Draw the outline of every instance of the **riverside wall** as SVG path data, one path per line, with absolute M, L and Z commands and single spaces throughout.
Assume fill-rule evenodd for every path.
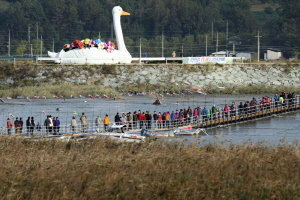
M 166 87 L 173 85 L 187 86 L 191 86 L 196 88 L 208 85 L 214 85 L 227 87 L 238 86 L 266 85 L 277 86 L 300 86 L 300 68 L 298 64 L 252 64 L 216 65 L 209 64 L 203 65 L 162 64 L 158 65 L 108 65 L 98 66 L 86 65 L 82 66 L 76 65 L 35 65 L 27 75 L 18 76 L 18 72 L 2 78 L 1 85 L 7 85 L 30 84 L 37 85 L 44 83 L 53 84 L 60 83 L 100 85 L 114 88 L 130 86 L 137 86 L 141 84 L 147 85 L 148 84 Z M 22 66 L 17 67 L 22 68 Z

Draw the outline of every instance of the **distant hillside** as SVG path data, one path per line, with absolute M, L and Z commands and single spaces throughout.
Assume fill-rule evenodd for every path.
M 2 12 L 7 9 L 10 3 L 6 1 L 2 0 L 0 0 L 0 12 Z
M 255 5 L 251 5 L 251 6 L 250 10 L 253 11 L 263 11 L 267 8 L 270 8 L 275 9 L 279 7 L 279 4 L 257 4 Z
M 40 54 L 40 47 L 42 37 L 44 50 L 61 50 L 62 45 L 71 43 L 75 40 L 82 40 L 86 38 L 96 39 L 100 37 L 104 42 L 111 41 L 115 42 L 111 11 L 114 6 L 119 5 L 132 15 L 122 17 L 122 28 L 126 45 L 129 51 L 135 56 L 139 55 L 140 37 L 141 39 L 142 51 L 147 51 L 149 56 L 161 56 L 161 54 L 170 55 L 175 50 L 183 49 L 185 55 L 205 55 L 205 44 L 208 43 L 208 54 L 216 51 L 216 44 L 218 44 L 218 50 L 232 49 L 231 43 L 227 44 L 227 29 L 228 37 L 237 36 L 241 39 L 241 44 L 236 46 L 236 51 L 257 51 L 257 40 L 256 35 L 259 30 L 262 37 L 260 43 L 263 51 L 269 48 L 283 49 L 291 54 L 300 52 L 300 40 L 298 36 L 300 31 L 300 6 L 299 1 L 267 0 L 140 0 L 115 0 L 111 1 L 89 0 L 0 0 L 0 55 L 8 55 L 8 43 L 10 34 L 10 49 L 11 55 L 24 55 L 32 51 L 34 55 Z

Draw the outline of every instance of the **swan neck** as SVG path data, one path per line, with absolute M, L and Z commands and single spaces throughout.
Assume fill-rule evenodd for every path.
M 114 29 L 116 37 L 118 48 L 119 51 L 127 51 L 124 41 L 121 25 L 121 16 L 117 15 L 118 16 L 114 15 L 113 17 Z

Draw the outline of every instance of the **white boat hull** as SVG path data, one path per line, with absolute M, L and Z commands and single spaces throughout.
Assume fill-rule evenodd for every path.
M 117 50 L 111 53 L 109 53 L 105 50 L 100 49 L 93 47 L 89 48 L 83 49 L 76 49 L 70 50 L 66 52 L 63 50 L 57 53 L 48 51 L 48 55 L 52 58 L 58 58 L 55 62 L 55 63 L 68 64 L 114 64 L 118 63 L 120 64 L 124 63 L 126 64 L 131 63 L 132 59 L 131 55 L 130 54 L 120 52 Z

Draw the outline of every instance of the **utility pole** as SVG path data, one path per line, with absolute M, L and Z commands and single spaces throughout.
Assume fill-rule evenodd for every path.
M 233 44 L 233 55 L 235 55 L 235 41 Z
M 41 55 L 40 55 L 42 58 L 42 34 L 41 36 L 41 45 L 40 43 L 41 49 L 40 48 L 41 51 Z
M 164 57 L 164 36 L 162 31 L 162 57 Z
M 260 59 L 260 37 L 263 37 L 259 35 L 259 31 L 258 30 L 258 35 L 254 37 L 257 37 L 258 41 L 258 63 Z
M 227 23 L 226 34 L 226 52 L 228 49 L 228 21 L 227 19 Z
M 216 52 L 218 56 L 218 33 L 217 31 L 217 35 L 216 46 Z
M 36 24 L 37 28 L 37 41 L 38 39 L 38 23 Z
M 213 45 L 214 34 L 214 32 L 213 21 L 212 23 L 212 41 L 211 41 Z
M 100 32 L 99 31 L 99 41 L 101 37 Z
M 31 49 L 30 42 L 31 44 L 30 39 L 30 26 L 28 24 L 28 43 L 29 49 L 29 53 L 31 56 L 30 47 Z
M 32 57 L 33 53 L 32 48 L 32 44 L 30 44 L 30 57 Z
M 206 36 L 206 57 L 207 55 L 207 34 Z
M 141 65 L 141 54 L 142 56 L 141 47 L 141 35 L 140 38 L 140 49 L 139 47 L 140 54 L 140 58 L 139 62 Z
M 53 50 L 52 52 L 54 52 L 54 37 L 53 39 L 53 48 L 52 46 Z
M 8 56 L 10 56 L 10 32 L 9 30 L 9 34 L 8 47 Z

